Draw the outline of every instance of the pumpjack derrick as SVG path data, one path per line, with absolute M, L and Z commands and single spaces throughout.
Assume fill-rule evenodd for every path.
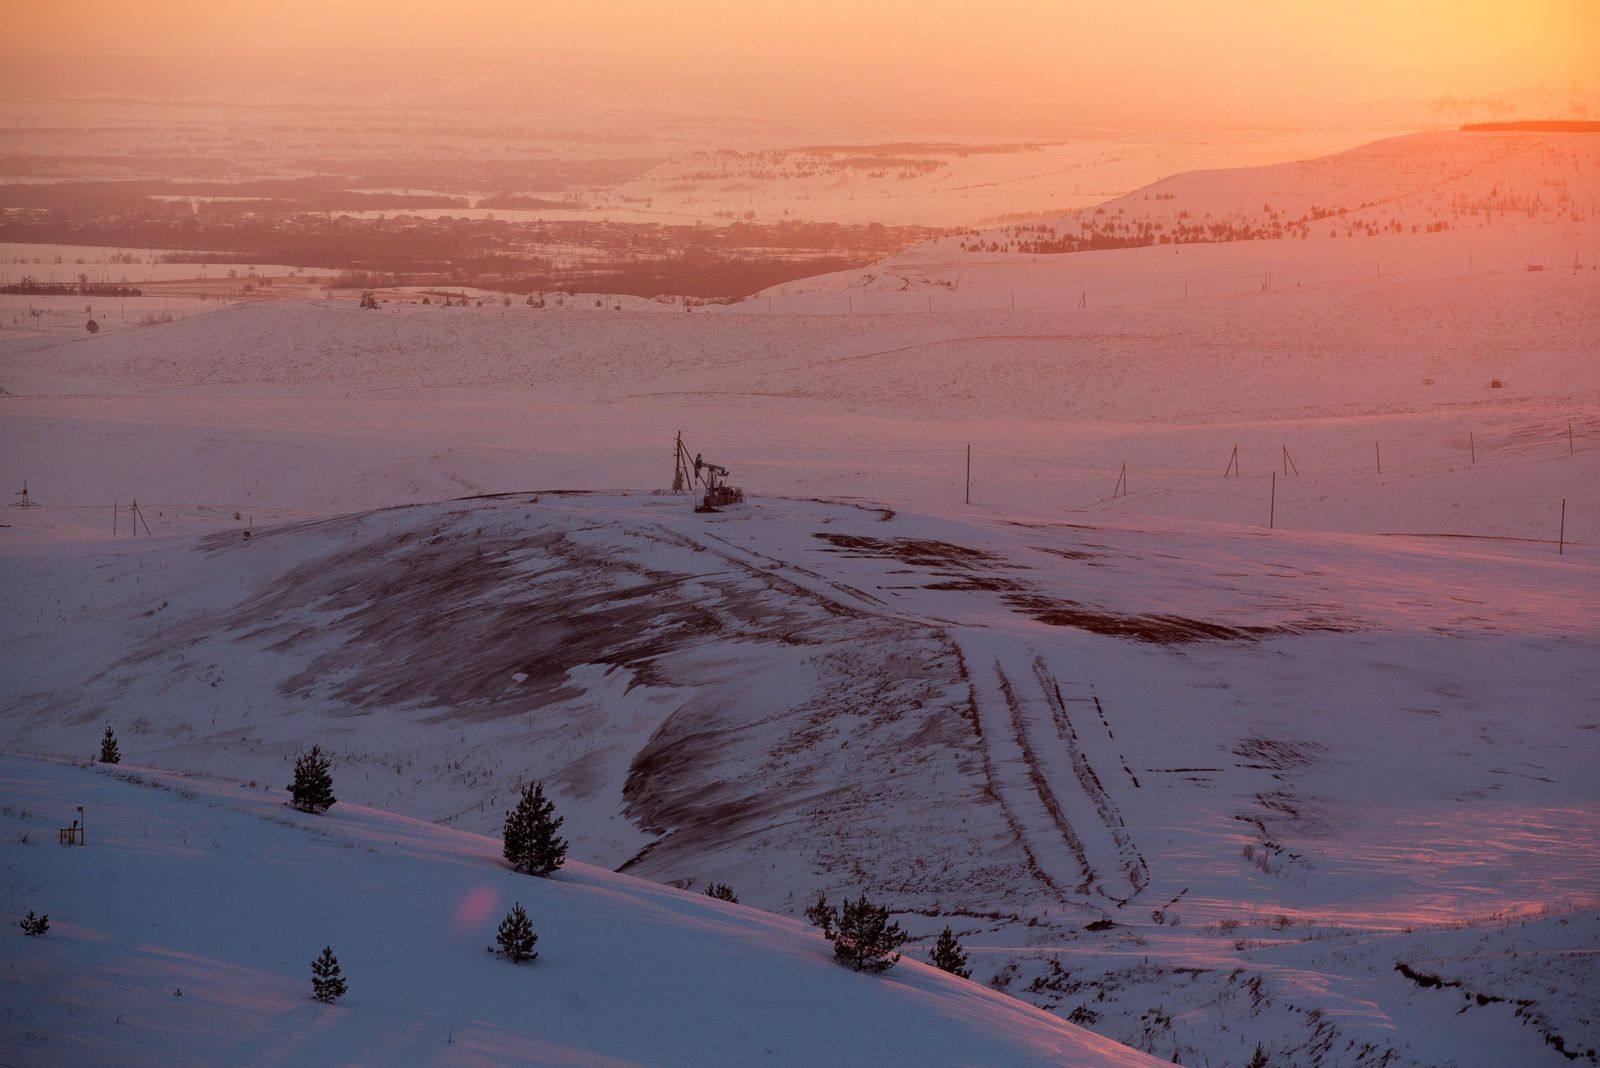
M 675 472 L 673 486 L 673 493 L 693 492 L 697 484 L 704 489 L 695 512 L 717 512 L 724 506 L 744 503 L 745 497 L 742 488 L 728 484 L 729 471 L 727 467 L 704 460 L 703 454 L 695 454 L 692 459 L 679 433 L 675 449 Z

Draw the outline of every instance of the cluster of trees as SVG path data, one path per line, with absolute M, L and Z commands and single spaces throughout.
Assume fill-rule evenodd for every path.
M 0 293 L 11 295 L 87 297 L 142 297 L 142 290 L 135 287 L 93 283 L 82 281 L 71 283 L 41 282 L 30 276 L 23 276 L 18 282 L 0 286 Z

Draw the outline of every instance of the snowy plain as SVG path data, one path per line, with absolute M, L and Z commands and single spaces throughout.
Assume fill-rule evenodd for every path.
M 129 762 L 277 787 L 310 739 L 333 751 L 341 798 L 469 832 L 494 834 L 515 786 L 531 777 L 552 783 L 579 860 L 691 889 L 725 880 L 752 906 L 795 917 L 817 890 L 883 896 L 921 939 L 953 923 L 974 956 L 975 978 L 1168 1061 L 1241 1066 L 1259 1041 L 1283 1064 L 1563 1064 L 1594 1055 L 1600 816 L 1596 518 L 1600 511 L 1600 257 L 1592 221 L 1506 218 L 1438 233 L 1157 247 L 1054 256 L 914 249 L 876 271 L 829 277 L 726 308 L 667 314 L 583 308 L 256 303 L 108 336 L 15 338 L 0 345 L 5 471 L 46 507 L 6 510 L 0 588 L 8 604 L 0 746 L 85 759 L 110 723 Z M 691 449 L 732 467 L 752 503 L 708 517 L 665 489 L 677 430 Z M 1460 164 L 1540 180 L 1529 158 L 1472 152 Z M 21 762 L 11 777 L 69 793 L 65 769 Z M 6 877 L 25 886 L 40 862 L 11 850 Z M 134 497 L 153 534 L 129 537 Z

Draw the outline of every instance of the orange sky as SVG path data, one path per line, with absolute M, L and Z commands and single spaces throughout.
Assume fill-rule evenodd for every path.
M 722 92 L 732 97 L 819 98 L 842 106 L 855 97 L 885 108 L 1070 109 L 1083 121 L 1106 110 L 1181 125 L 1225 124 L 1231 113 L 1301 112 L 1394 98 L 1474 97 L 1532 87 L 1600 89 L 1583 81 L 1600 69 L 1600 2 L 1593 0 L 1354 0 L 1322 4 L 1253 0 L 1110 0 L 1094 3 L 999 0 L 986 4 L 945 0 L 677 0 L 464 0 L 452 5 L 394 0 L 278 0 L 255 4 L 185 0 L 98 0 L 26 5 L 8 0 L 7 30 L 0 51 L 28 58 L 27 77 L 53 91 L 80 74 L 83 55 L 182 56 L 186 63 L 217 63 L 212 78 L 234 79 L 258 93 L 309 74 L 384 68 L 416 90 L 421 83 L 462 88 L 495 77 L 546 78 L 549 88 Z

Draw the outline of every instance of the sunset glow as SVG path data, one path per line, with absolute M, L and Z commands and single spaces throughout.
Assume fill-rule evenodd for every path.
M 0 1052 L 5 1065 L 745 1065 L 850 1068 L 1047 1064 L 1092 1068 L 1557 1068 L 1600 1060 L 1600 705 L 1600 0 L 1125 0 L 682 0 L 282 0 L 12 3 L 0 49 Z
M 1448 122 L 1445 102 L 1534 92 L 1563 109 L 1591 105 L 1600 58 L 1600 8 L 1586 0 L 1427 0 L 1417 3 L 1282 4 L 1251 0 L 1206 4 L 1144 0 L 1121 4 L 1019 2 L 978 8 L 945 0 L 758 4 L 697 0 L 670 6 L 631 0 L 562 5 L 507 0 L 461 4 L 444 18 L 435 4 L 366 0 L 330 6 L 301 0 L 267 5 L 219 5 L 173 0 L 134 5 L 97 1 L 17 8 L 9 20 L 5 82 L 14 93 L 50 86 L 104 94 L 120 78 L 134 94 L 294 96 L 362 88 L 374 101 L 427 106 L 459 102 L 462 90 L 488 90 L 478 105 L 518 108 L 560 103 L 572 89 L 623 97 L 644 93 L 779 110 L 791 118 L 834 118 L 852 109 L 867 117 L 919 114 L 913 125 L 970 125 L 999 104 L 1043 131 L 1073 125 L 1211 126 L 1260 123 L 1361 125 L 1430 106 Z

